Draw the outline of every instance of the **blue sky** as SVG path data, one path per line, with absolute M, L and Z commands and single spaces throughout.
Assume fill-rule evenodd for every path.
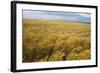
M 86 22 L 90 23 L 91 19 L 91 14 L 90 13 L 86 13 L 72 12 L 66 12 L 56 11 L 58 12 L 54 11 L 35 11 L 27 10 L 23 10 L 23 18 L 28 19 L 41 20 L 41 19 L 44 20 L 57 20 L 70 21 L 82 22 Z

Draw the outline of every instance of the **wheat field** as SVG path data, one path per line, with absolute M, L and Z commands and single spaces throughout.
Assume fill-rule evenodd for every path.
M 91 30 L 90 28 L 90 24 L 86 23 L 76 22 L 67 22 L 63 21 L 49 20 L 35 20 L 27 19 L 23 19 L 23 26 L 22 24 L 23 30 L 23 56 L 22 58 L 23 62 L 40 62 L 57 61 L 65 61 L 82 60 L 86 60 L 91 59 L 91 41 L 90 34 Z

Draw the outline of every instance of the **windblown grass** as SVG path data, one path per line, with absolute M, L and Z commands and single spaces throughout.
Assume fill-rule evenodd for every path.
M 49 20 L 35 20 L 23 19 L 23 62 L 39 62 L 43 61 L 41 62 L 50 61 L 57 61 L 74 60 L 84 60 L 91 59 L 91 52 L 90 49 L 91 51 L 90 43 L 91 45 L 90 36 L 90 24 L 74 22 L 55 21 Z

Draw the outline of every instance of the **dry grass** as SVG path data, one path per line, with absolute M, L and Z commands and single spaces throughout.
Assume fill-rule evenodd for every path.
M 90 24 L 74 22 L 55 21 L 43 20 L 35 20 L 23 19 L 23 62 L 37 62 L 54 61 L 71 60 L 84 60 L 82 59 L 86 60 L 91 58 L 90 43 L 91 45 L 90 36 Z

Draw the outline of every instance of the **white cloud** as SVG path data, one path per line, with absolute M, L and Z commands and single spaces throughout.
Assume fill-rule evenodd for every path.
M 80 16 L 89 17 L 91 17 L 91 14 L 81 13 L 80 12 Z

